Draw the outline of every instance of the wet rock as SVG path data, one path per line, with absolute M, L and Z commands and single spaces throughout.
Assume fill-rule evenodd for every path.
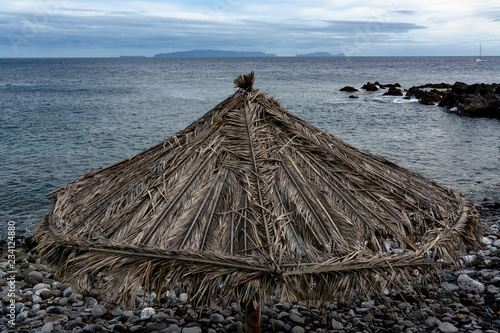
M 450 108 L 456 108 L 460 115 L 474 117 L 487 117 L 500 118 L 500 84 L 476 84 L 468 85 L 462 82 L 457 82 L 452 86 L 451 90 L 443 100 L 439 104 L 439 106 Z
M 362 88 L 363 89 L 366 91 L 378 91 L 378 87 L 374 84 L 373 83 L 367 82 L 367 84 L 363 85 Z
M 355 88 L 350 86 L 346 86 L 338 90 L 348 92 L 355 92 L 359 90 Z
M 349 98 L 354 99 L 360 98 L 359 97 L 354 95 L 350 95 Z
M 406 94 L 406 98 L 414 98 L 418 99 L 420 104 L 427 105 L 434 105 L 440 102 L 447 93 L 447 91 L 442 91 L 435 89 L 429 90 L 425 90 L 419 87 L 414 86 L 409 89 Z
M 402 89 L 397 88 L 394 86 L 390 86 L 388 91 L 382 95 L 397 96 L 402 96 L 403 94 L 401 90 Z

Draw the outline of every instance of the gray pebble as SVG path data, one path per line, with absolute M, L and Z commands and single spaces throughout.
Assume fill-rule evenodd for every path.
M 290 312 L 289 315 L 289 317 L 290 321 L 296 325 L 304 325 L 305 323 L 305 317 L 304 319 L 301 315 L 294 312 Z
M 291 331 L 291 333 L 304 333 L 305 331 L 305 329 L 303 327 L 299 326 L 295 326 Z
M 23 311 L 16 316 L 16 320 L 17 322 L 21 322 L 25 321 L 28 317 L 28 311 Z
M 102 305 L 96 305 L 92 307 L 92 312 L 91 312 L 93 317 L 100 317 L 104 316 L 107 312 L 107 308 Z
M 270 321 L 271 327 L 273 327 L 275 331 L 279 331 L 282 330 L 285 324 L 283 321 L 276 319 Z
M 448 322 L 441 322 L 443 323 L 439 324 L 439 330 L 444 333 L 451 333 L 458 332 L 458 328 L 456 327 L 452 324 Z
M 181 328 L 177 325 L 175 324 L 173 324 L 166 328 L 160 331 L 160 333 L 177 333 L 181 332 Z
M 215 323 L 217 324 L 218 323 L 222 323 L 220 322 L 224 321 L 224 316 L 220 315 L 222 314 L 215 313 L 210 316 L 210 317 L 211 322 Z
M 202 329 L 199 327 L 185 327 L 182 329 L 182 333 L 202 333 Z
M 134 316 L 134 312 L 130 310 L 123 311 L 123 314 L 122 314 L 124 317 L 128 317 L 129 318 Z
M 44 324 L 41 330 L 42 333 L 50 333 L 53 329 L 53 324 L 52 322 L 48 322 Z
M 344 327 L 344 325 L 340 322 L 334 319 L 333 318 L 331 322 L 332 328 L 332 329 L 337 330 L 342 330 Z

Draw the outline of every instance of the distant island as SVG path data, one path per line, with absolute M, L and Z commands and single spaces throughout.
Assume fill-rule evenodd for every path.
M 338 53 L 340 54 L 333 55 L 327 52 L 315 52 L 313 53 L 301 54 L 297 54 L 296 57 L 344 57 L 346 56 L 342 53 Z
M 153 56 L 156 57 L 276 57 L 276 54 L 269 54 L 261 52 L 246 52 L 234 51 L 212 50 L 193 50 L 191 51 L 183 51 L 168 53 L 160 53 Z
M 135 56 L 125 55 L 121 55 L 120 58 L 144 58 L 147 56 Z

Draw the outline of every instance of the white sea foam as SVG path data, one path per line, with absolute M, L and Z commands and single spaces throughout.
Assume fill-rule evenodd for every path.
M 414 98 L 407 99 L 401 98 L 394 98 L 396 99 L 392 100 L 392 103 L 401 103 L 399 104 L 406 103 L 411 103 L 418 102 L 418 99 Z

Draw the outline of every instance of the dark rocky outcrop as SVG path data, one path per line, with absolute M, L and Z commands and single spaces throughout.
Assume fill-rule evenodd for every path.
M 358 96 L 354 95 L 350 95 L 349 98 L 354 99 L 360 98 Z
M 444 96 L 448 93 L 448 90 L 444 91 L 435 89 L 427 90 L 424 89 L 428 88 L 426 84 L 425 86 L 414 86 L 409 89 L 405 95 L 407 99 L 414 97 L 418 99 L 420 104 L 429 105 L 434 105 L 440 102 Z
M 450 108 L 456 108 L 459 115 L 474 117 L 488 117 L 500 119 L 500 84 L 476 84 L 468 85 L 462 82 L 456 82 L 452 87 L 450 92 L 440 101 L 439 106 Z
M 354 92 L 359 90 L 351 86 L 346 86 L 338 90 L 348 92 Z
M 401 90 L 394 85 L 390 85 L 392 86 L 389 86 L 389 90 L 385 93 L 382 95 L 397 96 L 402 96 L 403 94 Z
M 379 83 L 377 80 L 374 84 L 378 86 L 379 86 L 380 89 L 384 89 L 394 87 L 400 88 L 402 86 L 398 83 L 392 84 L 384 84 L 386 85 Z
M 363 85 L 362 88 L 363 89 L 367 91 L 376 91 L 378 90 L 377 85 L 373 83 L 367 82 L 367 84 Z
M 436 83 L 438 84 L 432 83 L 428 83 L 423 85 L 417 86 L 415 87 L 418 88 L 428 88 L 443 89 L 447 89 L 452 87 L 452 85 L 447 83 Z

